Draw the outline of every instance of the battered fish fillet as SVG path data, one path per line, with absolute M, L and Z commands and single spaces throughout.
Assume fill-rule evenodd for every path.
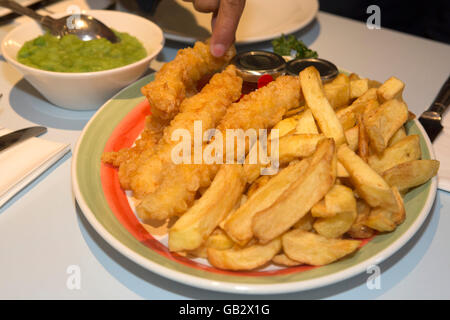
M 197 94 L 184 100 L 180 106 L 180 111 L 165 130 L 163 136 L 154 149 L 154 152 L 148 157 L 144 153 L 140 157 L 136 172 L 131 179 L 131 189 L 136 197 L 140 198 L 149 193 L 155 191 L 162 179 L 168 172 L 172 171 L 175 164 L 172 159 L 172 149 L 181 142 L 179 141 L 172 141 L 173 133 L 178 129 L 184 129 L 189 132 L 191 139 L 191 154 L 193 154 L 192 150 L 194 141 L 194 121 L 201 121 L 201 138 L 206 130 L 215 128 L 226 113 L 228 107 L 241 96 L 242 80 L 236 73 L 236 69 L 234 65 L 230 65 L 224 71 L 213 76 L 208 84 Z
M 235 47 L 231 47 L 223 57 L 217 58 L 210 53 L 210 47 L 208 42 L 196 42 L 193 48 L 188 48 L 179 50 L 174 60 L 167 63 L 158 71 L 153 81 L 141 89 L 142 93 L 147 97 L 152 109 L 152 114 L 148 123 L 148 129 L 156 135 L 161 134 L 164 128 L 178 112 L 182 101 L 187 97 L 191 96 L 197 93 L 196 87 L 199 80 L 206 76 L 217 72 L 223 69 L 230 61 L 236 53 Z
M 267 129 L 271 128 L 282 119 L 287 110 L 300 106 L 301 88 L 298 77 L 290 76 L 282 76 L 264 87 L 244 97 L 238 102 L 231 105 L 217 128 L 221 131 L 224 136 L 227 129 Z M 138 216 L 145 221 L 154 219 L 163 220 L 169 217 L 183 214 L 193 203 L 198 190 L 209 186 L 221 165 L 208 165 L 204 164 L 198 165 L 181 164 L 174 167 L 167 173 L 156 191 L 145 196 L 137 208 Z
M 140 159 L 143 153 L 153 149 L 157 142 L 157 140 L 151 131 L 146 128 L 142 133 L 139 139 L 136 141 L 134 146 L 122 149 L 116 152 L 105 152 L 102 156 L 101 160 L 102 162 L 118 168 L 118 176 L 122 189 L 130 189 L 131 178 L 137 168 Z
M 131 180 L 141 162 L 147 161 L 154 152 L 154 147 L 162 137 L 164 130 L 169 124 L 173 117 L 180 111 L 180 107 L 184 99 L 197 93 L 197 82 L 204 77 L 222 70 L 229 62 L 236 53 L 235 47 L 231 47 L 223 57 L 217 58 L 211 55 L 208 42 L 197 42 L 193 48 L 188 48 L 180 50 L 174 60 L 165 64 L 156 74 L 155 80 L 142 88 L 141 90 L 148 100 L 152 109 L 152 114 L 146 118 L 146 128 L 139 139 L 133 147 L 129 148 L 125 148 L 117 152 L 107 152 L 102 155 L 102 161 L 119 168 L 118 174 L 120 183 L 122 188 L 127 189 L 131 189 Z

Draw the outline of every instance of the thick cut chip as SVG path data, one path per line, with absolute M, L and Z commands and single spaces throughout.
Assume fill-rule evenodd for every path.
M 348 76 L 342 73 L 340 73 L 334 80 L 328 83 L 324 84 L 324 91 L 327 98 L 333 108 L 336 109 L 341 108 L 349 104 L 350 100 L 350 80 Z
M 366 162 L 368 162 L 369 153 L 369 139 L 366 130 L 365 126 L 362 120 L 362 115 L 358 114 L 357 117 L 358 121 L 359 133 L 358 138 L 359 136 L 358 143 L 358 155 Z
M 241 245 L 243 245 L 253 238 L 252 219 L 257 212 L 265 209 L 272 205 L 289 187 L 293 182 L 302 178 L 308 168 L 309 160 L 305 159 L 297 163 L 292 164 L 281 171 L 266 184 L 260 188 L 249 198 L 247 202 L 229 216 L 224 224 L 224 228 L 228 235 L 235 241 Z
M 329 83 L 324 85 L 324 91 L 327 98 L 330 104 L 335 110 L 344 107 L 348 105 L 350 100 L 350 93 L 349 86 L 344 84 L 333 84 Z
M 336 213 L 335 216 L 328 218 L 320 218 L 315 221 L 313 226 L 315 231 L 319 234 L 327 238 L 339 238 L 348 231 L 349 231 L 357 216 L 356 211 L 351 211 Z
M 356 211 L 356 201 L 352 190 L 346 186 L 340 185 L 334 185 L 331 189 L 325 196 L 324 202 L 326 207 L 328 211 L 336 213 L 345 212 L 351 212 Z
M 356 154 L 346 145 L 343 145 L 339 147 L 337 154 L 338 159 L 350 174 L 350 178 L 359 195 L 372 207 L 376 207 L 381 206 L 387 208 L 396 208 L 396 201 L 391 189 L 391 188 L 383 178 Z
M 328 211 L 325 204 L 325 200 L 323 199 L 315 204 L 311 209 L 311 216 L 315 218 L 327 218 L 335 216 L 337 214 L 334 212 Z
M 356 200 L 351 189 L 342 185 L 335 185 L 326 195 L 324 200 L 325 206 L 327 211 L 335 214 L 331 217 L 317 219 L 314 224 L 314 228 L 317 232 L 319 234 L 328 238 L 337 238 L 341 236 L 350 229 L 356 218 L 357 213 Z
M 235 247 L 231 249 L 224 250 L 220 250 L 212 248 L 208 248 L 207 252 L 208 256 L 208 261 L 216 268 L 228 270 L 252 270 L 262 266 L 271 261 L 274 256 L 278 254 L 281 249 L 281 240 L 278 238 L 264 245 L 256 244 L 245 248 Z
M 378 99 L 379 99 L 382 104 L 386 101 L 394 99 L 402 100 L 402 95 L 405 85 L 402 81 L 395 77 L 391 77 L 382 84 L 377 90 Z
M 348 172 L 342 164 L 338 160 L 337 163 L 337 177 L 340 178 L 346 178 L 350 177 L 349 173 Z
M 313 224 L 315 220 L 311 213 L 307 213 L 304 217 L 302 217 L 299 221 L 294 224 L 293 228 L 296 229 L 300 229 L 306 231 L 311 231 L 313 228 Z
M 426 182 L 437 174 L 440 165 L 439 161 L 435 160 L 413 160 L 411 161 L 405 162 L 393 167 L 386 171 L 382 175 L 383 177 L 390 186 L 397 187 L 400 192 L 403 192 L 409 189 L 420 185 Z
M 296 134 L 318 134 L 319 132 L 316 124 L 314 118 L 310 109 L 308 109 L 299 115 L 297 125 L 295 131 Z
M 392 213 L 391 218 L 397 225 L 402 224 L 406 217 L 406 213 L 403 199 L 400 193 L 396 187 L 393 187 L 392 190 L 396 200 L 397 208 L 393 210 L 392 209 Z
M 351 128 L 357 125 L 357 120 L 356 113 L 352 111 L 350 111 L 349 107 L 339 110 L 337 113 L 338 118 L 342 126 L 344 131 L 346 131 Z
M 295 160 L 311 156 L 316 149 L 318 143 L 326 137 L 321 134 L 295 134 L 282 137 L 278 140 L 272 140 L 267 147 L 267 153 L 271 156 L 276 156 L 271 154 L 272 147 L 271 143 L 278 142 L 278 165 L 285 165 Z M 244 169 L 248 182 L 251 183 L 259 177 L 263 168 L 271 166 L 271 164 L 263 164 L 259 158 L 257 160 L 260 162 L 256 163 L 256 157 L 252 161 L 252 154 L 258 150 L 253 148 L 261 148 L 259 143 L 254 146 L 246 158 L 244 166 Z
M 319 143 L 316 151 L 311 159 L 311 163 L 306 172 L 301 179 L 297 179 L 271 206 L 257 213 L 253 219 L 253 233 L 263 244 L 279 236 L 295 224 L 299 220 L 310 211 L 314 204 L 321 200 L 334 184 L 336 177 L 336 163 L 335 144 L 333 139 L 326 139 Z
M 369 157 L 368 162 L 371 167 L 380 174 L 389 169 L 395 166 L 408 161 L 417 160 L 421 158 L 420 139 L 418 135 L 410 135 L 399 141 L 395 144 L 385 149 L 381 155 L 375 154 Z
M 402 197 L 398 190 L 394 187 L 392 190 L 396 203 L 390 207 L 377 207 L 372 209 L 368 217 L 362 223 L 372 229 L 376 230 L 380 232 L 389 232 L 394 230 L 396 226 L 400 224 L 404 221 L 406 217 L 406 213 Z
M 368 102 L 364 102 L 366 103 L 366 106 L 363 113 L 360 114 L 363 116 L 368 113 L 371 112 L 375 112 L 374 110 L 378 109 L 380 106 L 378 100 L 373 99 L 375 100 L 369 100 Z
M 364 115 L 363 121 L 371 143 L 371 146 L 375 149 L 377 153 L 382 153 L 387 146 L 392 137 L 404 124 L 408 119 L 408 109 L 406 104 L 398 100 L 388 100 L 379 107 Z
M 369 91 L 369 80 L 367 79 L 357 79 L 359 80 L 350 81 L 350 99 L 356 99 L 363 95 L 368 89 Z
M 269 182 L 269 181 L 272 177 L 273 176 L 265 175 L 263 176 L 261 176 L 252 183 L 249 188 L 247 192 L 247 197 L 249 197 L 250 198 L 256 191 Z
M 365 225 L 365 223 L 369 216 L 371 211 L 370 207 L 366 202 L 362 200 L 357 200 L 357 216 L 349 231 L 346 233 L 351 237 L 357 239 L 365 239 L 374 236 L 375 232 L 374 230 Z
M 382 84 L 382 83 L 376 80 L 373 80 L 369 79 L 369 87 L 370 89 L 375 88 L 375 89 L 379 88 Z
M 280 165 L 288 163 L 296 159 L 308 157 L 312 155 L 316 149 L 319 142 L 325 139 L 325 136 L 321 134 L 294 134 L 296 135 L 285 136 L 279 140 L 279 161 Z
M 217 249 L 222 250 L 228 249 L 234 246 L 234 242 L 230 239 L 222 229 L 217 228 L 211 235 L 207 240 L 205 244 L 207 248 L 213 248 Z
M 270 150 L 271 146 L 270 139 L 265 147 L 261 146 L 259 139 L 251 148 L 245 160 L 243 167 L 247 182 L 251 184 L 253 183 L 260 177 L 262 168 L 270 165 Z M 274 141 L 279 142 L 278 138 Z M 278 144 L 279 149 L 279 143 Z
M 292 267 L 302 265 L 302 263 L 291 259 L 285 254 L 283 253 L 279 253 L 281 254 L 276 255 L 272 260 L 273 263 L 278 265 L 288 267 Z
M 393 220 L 392 216 L 392 212 L 384 208 L 377 207 L 371 210 L 369 217 L 365 220 L 365 225 L 371 228 L 380 232 L 389 232 L 395 230 L 397 224 Z
M 311 66 L 301 71 L 299 75 L 304 96 L 306 102 L 318 124 L 319 127 L 326 137 L 334 138 L 336 145 L 340 145 L 346 142 L 343 128 L 336 115 L 332 107 L 328 101 L 324 93 L 320 75 L 316 68 Z
M 406 131 L 403 125 L 391 138 L 388 144 L 388 148 L 389 147 L 395 144 L 406 137 L 407 135 Z
M 359 80 L 361 79 L 359 75 L 355 73 L 351 73 L 349 76 L 350 81 L 354 81 Z
M 345 133 L 348 145 L 349 146 L 351 150 L 355 151 L 358 149 L 359 141 L 359 125 L 358 125 L 346 130 Z
M 207 258 L 207 249 L 212 248 L 220 250 L 224 250 L 232 248 L 235 244 L 226 234 L 222 229 L 218 228 L 213 231 L 213 232 L 202 246 L 194 250 L 188 252 L 189 255 L 202 258 Z
M 357 250 L 361 243 L 361 242 L 357 240 L 331 239 L 312 233 L 297 229 L 288 232 L 282 236 L 282 241 L 283 249 L 286 255 L 293 260 L 307 264 L 317 266 L 329 264 L 346 256 Z
M 169 250 L 174 251 L 193 250 L 201 246 L 219 224 L 233 208 L 240 198 L 244 190 L 245 180 L 243 177 L 242 166 L 238 165 L 223 165 L 216 176 L 208 190 L 204 194 L 172 227 L 169 232 Z
M 274 130 L 278 130 L 278 137 L 280 138 L 289 134 L 293 132 L 296 128 L 298 121 L 299 116 L 297 115 L 298 116 L 294 116 L 287 118 L 286 118 L 277 123 L 272 129 L 272 131 Z M 269 140 L 273 139 L 273 134 L 271 133 L 269 137 Z
M 353 105 L 357 105 L 362 103 L 366 103 L 372 100 L 374 100 L 378 102 L 377 90 L 376 88 L 372 88 L 368 90 L 364 93 L 364 94 L 355 100 L 352 104 Z
M 363 115 L 369 110 L 373 110 L 379 108 L 379 104 L 377 100 L 373 99 L 368 100 L 362 99 L 360 102 L 359 98 L 348 107 L 338 110 L 336 114 L 345 131 L 353 127 L 357 124 L 357 115 Z

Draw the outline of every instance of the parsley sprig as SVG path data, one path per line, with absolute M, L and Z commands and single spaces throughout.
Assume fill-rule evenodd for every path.
M 290 56 L 293 51 L 295 52 L 295 58 L 317 58 L 318 56 L 317 52 L 310 49 L 300 40 L 295 37 L 294 35 L 290 35 L 286 38 L 284 34 L 279 38 L 272 40 L 273 51 L 278 54 L 284 56 Z

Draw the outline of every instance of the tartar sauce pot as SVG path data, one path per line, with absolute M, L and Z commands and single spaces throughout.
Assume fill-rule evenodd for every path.
M 284 75 L 286 71 L 286 62 L 283 57 L 272 52 L 264 51 L 248 51 L 237 54 L 232 60 L 231 63 L 235 65 L 239 76 L 243 78 L 242 94 L 247 94 L 257 89 L 260 78 L 264 76 L 268 77 L 270 76 L 274 79 L 281 75 Z
M 273 52 L 256 50 L 238 53 L 233 59 L 231 63 L 235 65 L 238 71 L 239 76 L 243 77 L 243 86 L 242 93 L 247 94 L 271 81 L 267 79 L 275 79 L 280 76 L 287 74 L 297 76 L 305 67 L 314 66 L 318 70 L 324 83 L 331 81 L 337 76 L 339 72 L 336 66 L 332 63 L 326 60 L 313 58 L 309 59 L 304 59 L 300 58 L 291 60 L 287 62 L 283 57 Z

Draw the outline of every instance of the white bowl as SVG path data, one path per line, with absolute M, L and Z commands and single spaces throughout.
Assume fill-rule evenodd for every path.
M 34 21 L 27 22 L 17 27 L 5 36 L 1 44 L 2 53 L 6 60 L 21 72 L 28 81 L 47 99 L 52 103 L 61 107 L 74 110 L 88 110 L 97 109 L 121 89 L 137 80 L 149 67 L 150 62 L 162 49 L 164 45 L 164 38 L 162 30 L 155 24 L 148 20 L 139 16 L 123 12 L 102 10 L 88 10 L 82 13 L 90 14 L 110 27 L 120 32 L 127 32 L 141 41 L 148 54 L 144 59 L 128 65 L 114 69 L 96 72 L 74 73 L 51 72 L 29 67 L 17 61 L 17 54 L 25 42 L 44 34 L 44 30 Z M 52 15 L 57 18 L 67 15 L 66 13 Z

